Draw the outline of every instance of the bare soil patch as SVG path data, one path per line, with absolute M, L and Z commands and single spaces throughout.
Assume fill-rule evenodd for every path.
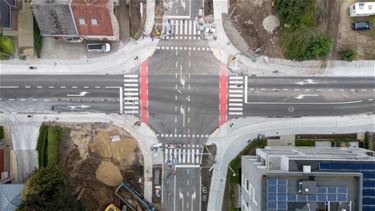
M 331 53 L 327 59 L 338 59 L 338 52 L 343 48 L 350 48 L 359 52 L 359 59 L 375 59 L 375 43 L 373 38 L 371 38 L 369 30 L 365 31 L 353 31 L 351 28 L 351 22 L 370 19 L 368 17 L 354 18 L 349 17 L 349 6 L 357 1 L 354 0 L 316 0 L 315 21 L 315 30 L 321 32 L 327 33 L 332 39 L 333 43 Z M 264 55 L 272 57 L 284 58 L 283 51 L 278 44 L 278 28 L 271 33 L 267 32 L 263 23 L 264 19 L 271 15 L 278 16 L 275 8 L 276 0 L 230 0 L 230 9 L 229 13 L 231 22 L 240 33 L 250 48 L 258 54 Z M 231 33 L 227 31 L 226 33 Z
M 120 128 L 107 124 L 101 124 L 68 124 L 63 126 L 71 128 L 70 133 L 64 137 L 63 141 L 60 142 L 60 159 L 65 167 L 70 183 L 70 187 L 73 193 L 83 205 L 86 210 L 103 210 L 108 204 L 119 200 L 115 199 L 114 190 L 121 182 L 125 181 L 132 185 L 139 193 L 143 194 L 143 158 L 141 153 L 137 146 L 136 140 L 125 131 Z M 121 139 L 112 142 L 112 137 L 116 135 Z
M 276 16 L 276 12 L 273 6 L 274 4 L 274 0 L 230 0 L 230 9 L 229 13 L 231 21 L 237 30 L 242 36 L 250 48 L 258 54 L 265 55 L 271 57 L 276 57 L 281 58 L 283 52 L 281 48 L 277 45 L 277 36 L 279 29 L 275 29 L 272 33 L 267 32 L 263 25 L 263 20 L 267 17 L 271 15 Z M 227 31 L 226 33 L 231 33 Z

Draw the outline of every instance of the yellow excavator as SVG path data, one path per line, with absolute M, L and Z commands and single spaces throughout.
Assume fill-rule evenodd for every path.
M 110 204 L 106 207 L 104 211 L 121 211 L 121 209 L 120 209 L 115 205 L 112 203 Z

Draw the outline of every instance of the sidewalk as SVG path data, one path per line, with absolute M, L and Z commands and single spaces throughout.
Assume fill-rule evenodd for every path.
M 256 138 L 259 133 L 267 136 L 276 135 L 282 135 L 312 133 L 318 134 L 345 133 L 352 133 L 370 131 L 375 132 L 375 115 L 358 115 L 356 116 L 348 116 L 342 117 L 338 116 L 330 117 L 308 117 L 283 119 L 265 118 L 256 117 L 242 118 L 228 122 L 215 131 L 213 135 L 209 139 L 207 144 L 215 144 L 217 147 L 216 164 L 213 170 L 208 206 L 208 211 L 218 210 L 222 210 L 222 203 L 224 195 L 228 163 L 248 144 L 247 140 Z M 229 128 L 229 123 L 233 123 L 233 127 Z
M 17 62 L 5 60 L 2 60 L 0 66 L 0 74 L 81 74 L 123 74 L 137 67 L 155 52 L 158 40 L 149 38 L 146 38 L 131 42 L 118 50 L 118 51 L 112 54 L 100 57 L 89 59 L 66 60 L 44 59 L 36 59 L 24 61 L 20 60 Z M 37 69 L 29 70 L 30 65 L 38 67 Z M 138 56 L 138 60 L 133 59 Z
M 307 61 L 299 62 L 276 58 L 270 58 L 262 56 L 253 59 L 254 61 L 244 55 L 237 49 L 233 45 L 226 35 L 223 24 L 223 19 L 222 14 L 228 14 L 229 0 L 214 0 L 214 20 L 216 27 L 217 39 L 208 41 L 214 55 L 218 60 L 227 65 L 232 72 L 242 74 L 262 76 L 325 76 L 368 77 L 375 77 L 375 60 L 363 60 L 350 62 L 338 61 Z M 231 60 L 235 55 L 236 59 L 228 64 L 228 60 Z
M 24 114 L 11 113 L 7 114 L 3 113 L 0 116 L 0 124 L 5 125 L 11 126 L 22 125 L 39 125 L 43 122 L 48 122 L 48 121 L 60 123 L 59 122 L 79 123 L 88 122 L 100 122 L 111 123 L 117 126 L 122 128 L 132 135 L 136 139 L 138 147 L 139 147 L 142 153 L 144 162 L 144 196 L 147 200 L 151 202 L 152 196 L 152 169 L 153 161 L 152 157 L 151 146 L 158 143 L 155 133 L 145 124 L 141 124 L 141 126 L 134 126 L 134 123 L 139 120 L 133 116 L 112 114 L 98 114 L 86 113 L 56 114 L 33 114 L 31 118 L 29 118 Z

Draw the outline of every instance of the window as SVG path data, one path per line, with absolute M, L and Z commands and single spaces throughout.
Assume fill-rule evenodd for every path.
M 249 191 L 249 180 L 246 179 L 246 190 Z
M 85 19 L 83 18 L 79 18 L 79 22 L 81 26 L 82 25 L 86 24 Z
M 93 25 L 97 25 L 98 23 L 97 24 L 97 19 L 96 18 L 92 18 L 91 21 L 92 26 Z

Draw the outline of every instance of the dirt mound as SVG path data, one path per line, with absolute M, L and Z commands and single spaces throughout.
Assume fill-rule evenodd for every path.
M 113 164 L 112 162 L 108 161 L 102 161 L 95 173 L 96 177 L 97 180 L 109 186 L 116 186 L 120 184 L 123 180 L 119 167 Z
M 65 167 L 73 195 L 80 201 L 86 210 L 103 210 L 110 203 L 114 202 L 115 198 L 114 192 L 115 186 L 124 181 L 128 182 L 138 191 L 142 194 L 143 184 L 139 183 L 139 179 L 143 177 L 143 158 L 135 139 L 122 129 L 109 124 L 64 124 L 61 126 L 71 128 L 70 134 L 66 135 L 60 143 L 60 155 L 61 161 Z
M 277 16 L 271 15 L 267 16 L 263 21 L 263 26 L 266 31 L 271 34 L 272 34 L 275 29 L 280 26 L 280 22 Z

